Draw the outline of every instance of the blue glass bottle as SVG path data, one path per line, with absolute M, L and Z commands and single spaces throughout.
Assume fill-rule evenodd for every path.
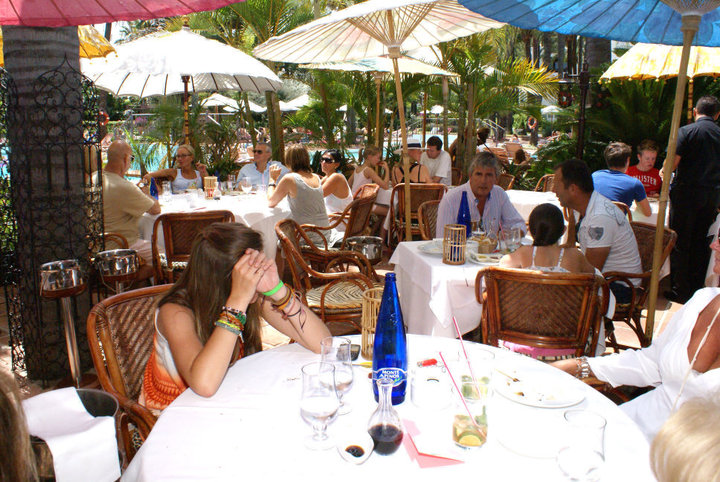
M 460 206 L 458 211 L 457 220 L 457 224 L 466 225 L 466 236 L 468 240 L 472 235 L 472 226 L 468 200 L 467 193 L 466 191 L 463 191 Z
M 382 378 L 389 378 L 394 380 L 395 384 L 392 391 L 392 404 L 396 405 L 403 402 L 405 398 L 407 383 L 407 345 L 405 327 L 399 301 L 395 273 L 390 272 L 385 275 L 385 284 L 375 330 L 373 350 L 373 389 L 375 400 L 378 401 L 378 392 L 377 379 Z
M 151 197 L 152 197 L 156 200 L 158 200 L 158 189 L 154 177 L 151 177 L 149 189 L 149 193 Z

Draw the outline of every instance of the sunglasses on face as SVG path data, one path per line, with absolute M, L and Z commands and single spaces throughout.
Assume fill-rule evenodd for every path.
M 320 161 L 327 163 L 333 163 L 334 161 L 334 159 L 332 158 L 328 158 L 324 157 L 320 159 L 322 160 Z
M 254 150 L 253 152 L 256 154 L 262 154 L 266 151 L 262 150 Z
M 191 154 L 176 154 L 176 158 L 182 158 L 191 157 Z

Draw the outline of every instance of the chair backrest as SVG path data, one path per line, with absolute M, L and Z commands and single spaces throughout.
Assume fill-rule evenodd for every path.
M 113 232 L 104 232 L 103 235 L 105 243 L 106 249 L 129 249 L 129 242 L 122 234 Z
M 309 274 L 309 265 L 303 255 L 301 244 L 302 242 L 312 248 L 312 242 L 306 235 L 299 224 L 291 219 L 285 219 L 276 223 L 275 230 L 287 263 L 290 269 L 293 280 L 293 286 L 297 289 L 311 289 L 311 284 Z
M 452 176 L 451 183 L 453 186 L 457 186 L 461 184 L 462 184 L 463 178 L 463 173 L 462 169 L 456 167 L 452 167 L 451 170 Z
M 614 205 L 620 209 L 625 215 L 628 219 L 628 220 L 632 222 L 633 218 L 632 217 L 632 213 L 629 207 L 625 203 L 618 201 L 612 201 Z
M 534 191 L 539 192 L 547 192 L 552 191 L 554 184 L 554 174 L 547 174 L 542 176 L 535 187 Z
M 436 230 L 437 218 L 439 205 L 441 201 L 439 200 L 430 200 L 432 201 L 427 201 L 420 205 L 418 209 L 418 213 L 421 237 L 425 240 L 433 240 Z
M 497 183 L 499 186 L 505 190 L 511 189 L 513 185 L 515 180 L 515 176 L 507 173 L 501 173 L 498 178 Z
M 498 159 L 502 164 L 507 165 L 509 157 L 508 158 L 508 153 L 504 147 L 488 147 L 488 148 Z
M 145 368 L 153 347 L 154 325 L 155 312 L 158 300 L 172 285 L 167 284 L 129 291 L 105 299 L 94 306 L 88 315 L 87 324 L 87 337 L 94 366 L 102 388 L 116 396 L 122 405 L 128 400 L 136 403 L 141 390 Z
M 535 271 L 492 267 L 479 270 L 476 280 L 476 297 L 482 302 L 482 285 L 483 278 L 487 294 L 486 305 L 487 314 L 482 321 L 482 329 L 487 343 L 496 346 L 500 340 L 543 348 L 564 349 L 573 348 L 577 357 L 586 354 L 593 355 L 597 344 L 601 317 L 607 308 L 607 285 L 602 277 L 591 274 L 542 273 Z M 597 296 L 600 289 L 603 296 Z
M 379 190 L 379 185 L 372 183 L 368 183 L 370 184 L 365 184 L 360 187 L 353 197 L 355 199 L 372 196 L 374 195 L 376 197 Z
M 345 228 L 345 232 L 340 249 L 346 249 L 346 240 L 351 237 L 363 235 L 365 230 L 368 226 L 373 207 L 377 197 L 377 189 L 373 194 L 355 199 L 348 205 L 343 213 L 344 216 L 347 212 L 347 222 Z
M 211 224 L 217 222 L 234 222 L 235 218 L 232 212 L 225 210 L 172 213 L 161 214 L 156 220 L 153 227 L 152 242 L 153 258 L 157 273 L 160 268 L 160 262 L 157 241 L 159 227 L 162 223 L 165 251 L 168 267 L 173 262 L 188 262 L 193 242 L 198 233 Z
M 652 267 L 655 235 L 656 233 L 656 226 L 651 224 L 633 221 L 629 224 L 631 224 L 638 246 L 643 271 L 647 273 L 652 271 Z M 661 256 L 660 265 L 664 263 L 675 245 L 677 238 L 676 232 L 666 227 L 664 230 L 663 241 L 663 250 Z
M 506 151 L 509 156 L 514 158 L 515 154 L 520 150 L 522 149 L 522 144 L 518 142 L 505 142 L 504 146 Z

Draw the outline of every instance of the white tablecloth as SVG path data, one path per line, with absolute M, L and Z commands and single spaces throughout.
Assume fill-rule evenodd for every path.
M 189 205 L 186 197 L 191 195 L 181 194 L 172 196 L 172 200 L 168 204 L 161 203 L 162 213 L 183 212 L 199 212 L 213 210 L 228 210 L 234 214 L 236 222 L 241 222 L 262 234 L 263 238 L 264 252 L 268 258 L 275 259 L 277 244 L 277 237 L 274 230 L 276 222 L 289 217 L 290 211 L 288 203 L 285 199 L 274 208 L 269 208 L 264 195 L 223 196 L 220 200 L 199 200 L 195 199 Z M 141 239 L 151 240 L 152 236 L 153 224 L 159 215 L 150 215 L 146 213 L 141 219 L 139 225 Z M 160 247 L 164 250 L 164 240 L 160 234 L 158 240 Z
M 467 333 L 479 325 L 483 308 L 477 301 L 475 295 L 475 280 L 477 273 L 482 266 L 467 261 L 464 265 L 457 266 L 444 264 L 441 256 L 434 256 L 419 252 L 418 247 L 428 241 L 399 243 L 389 262 L 393 264 L 397 279 L 399 295 L 405 323 L 409 333 L 450 337 L 456 337 L 456 332 L 451 317 L 454 315 L 462 332 Z
M 217 394 L 205 399 L 188 390 L 164 411 L 147 439 L 123 476 L 123 481 L 200 480 L 243 480 L 249 478 L 271 481 L 384 481 L 396 477 L 406 480 L 421 481 L 465 480 L 469 477 L 491 481 L 508 480 L 558 481 L 563 479 L 554 459 L 556 448 L 577 443 L 579 439 L 565 436 L 564 409 L 536 408 L 518 404 L 495 393 L 488 407 L 488 441 L 483 447 L 467 453 L 465 463 L 422 469 L 413 461 L 403 445 L 395 454 L 383 457 L 373 453 L 364 464 L 357 466 L 345 462 L 336 450 L 310 451 L 303 446 L 303 438 L 312 431 L 301 419 L 299 409 L 302 384 L 300 369 L 304 364 L 319 360 L 318 356 L 294 343 L 248 357 L 231 367 Z M 575 408 L 595 411 L 606 418 L 604 480 L 653 481 L 648 462 L 648 443 L 635 424 L 610 401 L 583 383 L 551 367 L 519 355 L 491 348 L 496 354 L 496 367 L 516 367 L 516 375 L 531 374 L 549 379 L 551 388 L 576 391 L 585 397 Z M 355 367 L 355 384 L 347 396 L 353 408 L 349 414 L 340 416 L 328 429 L 331 436 L 365 431 L 370 415 L 375 408 L 367 368 Z M 456 340 L 408 335 L 409 367 L 423 359 L 457 353 L 459 348 Z M 411 421 L 421 429 L 440 419 L 449 421 L 454 410 L 422 410 L 412 404 L 409 391 L 406 401 L 396 407 L 402 419 Z M 516 454 L 505 446 L 524 445 L 525 456 Z M 493 384 L 502 383 L 502 376 L 495 372 Z M 448 423 L 446 434 L 451 437 L 451 429 Z
M 512 203 L 522 217 L 527 221 L 532 210 L 538 205 L 544 203 L 550 203 L 555 205 L 562 209 L 556 195 L 552 192 L 542 192 L 515 190 L 508 190 L 507 193 Z M 634 220 L 656 225 L 659 207 L 659 203 L 657 199 L 649 199 L 649 203 L 651 208 L 651 214 L 648 218 L 642 214 L 634 202 L 631 212 Z M 666 212 L 666 226 L 668 225 L 669 209 Z

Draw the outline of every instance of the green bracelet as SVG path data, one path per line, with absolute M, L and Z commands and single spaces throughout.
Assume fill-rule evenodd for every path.
M 217 326 L 225 329 L 231 332 L 235 335 L 237 336 L 241 336 L 242 334 L 241 330 L 227 322 L 219 319 L 220 320 L 215 321 L 215 326 Z
M 262 292 L 262 293 L 265 297 L 269 297 L 277 293 L 284 285 L 283 281 L 279 281 L 279 283 L 272 289 L 266 292 Z

